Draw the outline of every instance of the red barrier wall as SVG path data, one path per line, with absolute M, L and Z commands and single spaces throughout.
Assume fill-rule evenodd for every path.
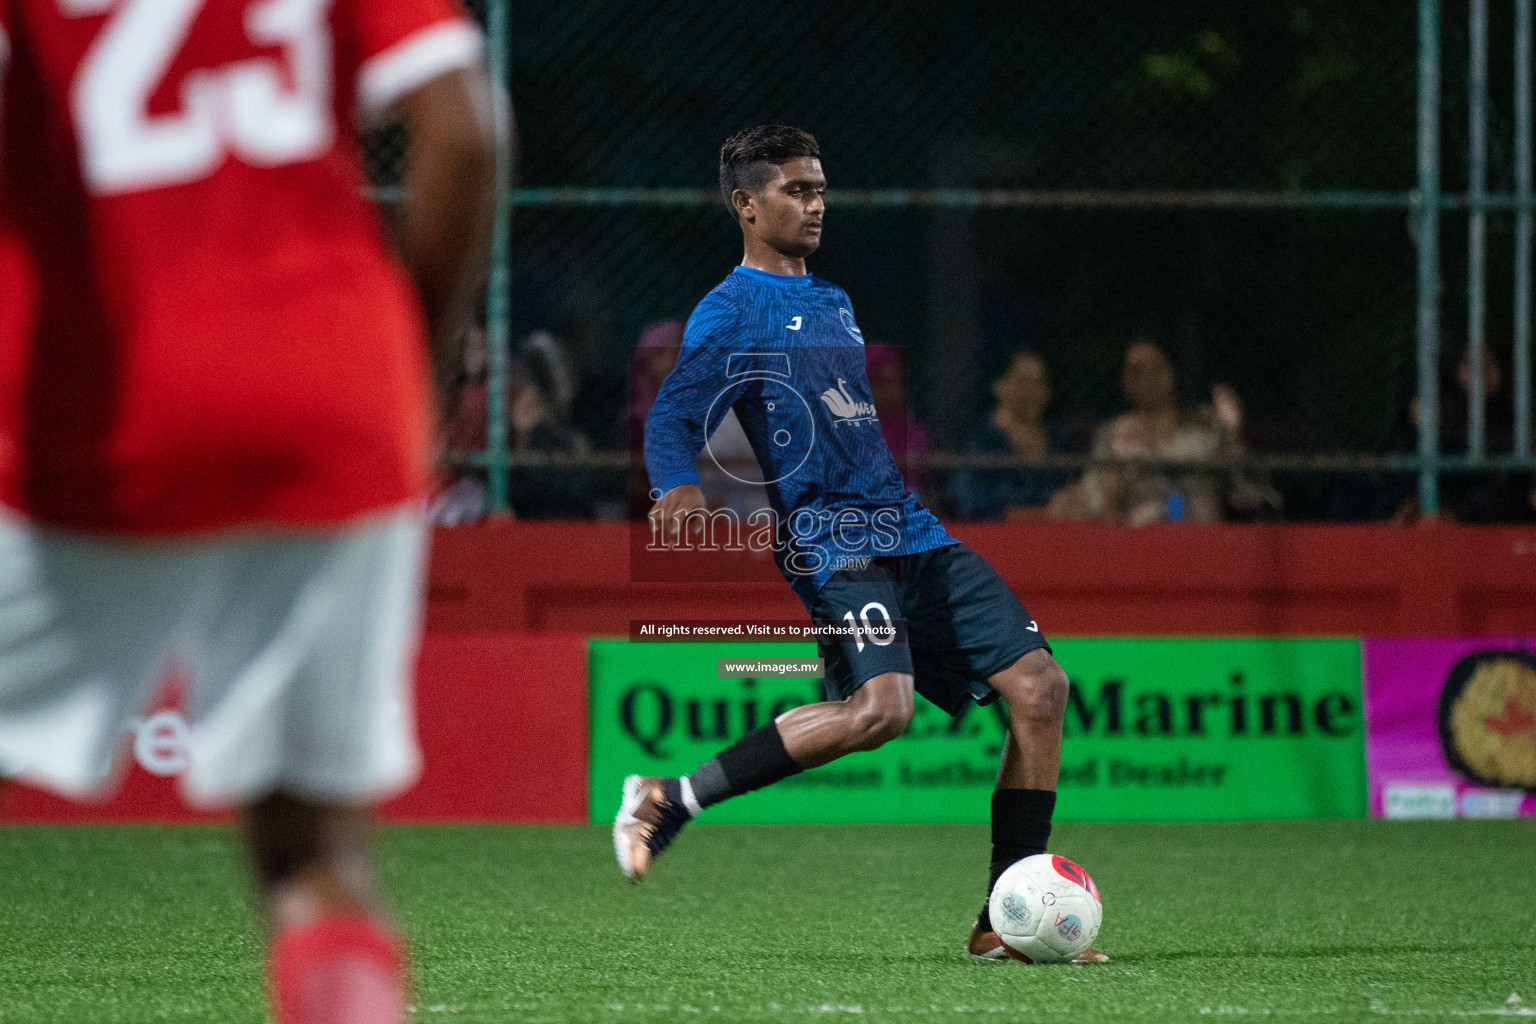
M 1055 635 L 1206 634 L 1351 635 L 1521 633 L 1536 631 L 1536 528 L 1266 525 L 1220 526 L 1171 525 L 1129 529 L 1080 524 L 953 526 L 953 532 L 996 565 L 1047 631 Z M 805 611 L 768 565 L 761 582 L 693 584 L 631 583 L 628 524 L 504 522 L 438 531 L 430 581 L 428 628 L 476 631 L 571 631 L 592 635 L 625 635 L 629 618 L 801 618 Z
M 757 582 L 691 584 L 630 582 L 628 525 L 504 522 L 439 531 L 431 570 L 427 628 L 419 676 L 420 729 L 427 766 L 422 782 L 384 810 L 394 820 L 585 821 L 587 729 L 585 636 L 626 634 L 629 618 L 801 618 L 804 610 L 767 563 L 754 566 Z M 1257 526 L 1164 526 L 1136 530 L 1074 525 L 960 525 L 953 532 L 993 562 L 1049 632 L 1057 635 L 1210 634 L 1348 635 L 1536 633 L 1536 528 Z M 132 765 L 117 798 L 102 805 L 74 805 L 19 785 L 0 792 L 0 821 L 201 820 L 181 805 L 172 781 Z
M 437 634 L 425 639 L 418 670 L 418 725 L 425 763 L 423 777 L 412 789 L 383 808 L 382 816 L 389 820 L 585 822 L 587 793 L 587 702 L 585 637 L 569 634 L 529 636 Z M 28 786 L 7 785 L 0 795 L 0 822 L 205 821 L 226 817 L 190 811 L 180 800 L 174 778 L 152 774 L 130 756 L 120 789 L 110 801 L 92 804 L 71 803 Z
M 388 820 L 582 822 L 586 820 L 588 755 L 587 672 L 586 637 L 568 633 L 523 636 L 437 634 L 426 637 L 418 685 L 418 725 L 424 760 L 423 776 L 416 786 L 382 809 Z

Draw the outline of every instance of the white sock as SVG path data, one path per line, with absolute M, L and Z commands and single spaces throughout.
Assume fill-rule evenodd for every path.
M 680 787 L 684 805 L 693 817 L 701 812 L 702 808 L 695 795 L 690 780 L 686 775 L 680 778 Z

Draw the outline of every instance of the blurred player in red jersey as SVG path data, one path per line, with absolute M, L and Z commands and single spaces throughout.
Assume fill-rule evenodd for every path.
M 277 1018 L 285 1024 L 403 1021 L 407 994 L 404 950 L 383 919 L 367 856 L 368 807 L 411 783 L 418 770 L 410 692 L 425 538 L 419 499 L 428 479 L 432 405 L 427 344 L 445 352 L 481 270 L 490 220 L 495 134 L 478 30 L 454 0 L 0 0 L 0 595 L 0 770 L 75 796 L 108 787 L 124 727 L 152 696 L 170 654 L 191 667 L 189 798 L 240 806 L 270 935 L 269 980 Z M 400 260 L 392 256 L 363 188 L 356 126 L 393 108 L 413 136 Z

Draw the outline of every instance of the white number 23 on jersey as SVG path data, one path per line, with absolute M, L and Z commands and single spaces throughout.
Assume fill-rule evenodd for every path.
M 79 68 L 72 90 L 72 109 L 79 140 L 83 175 L 92 192 L 103 195 L 126 193 L 199 180 L 212 174 L 230 153 L 255 166 L 278 166 L 315 158 L 331 148 L 335 135 L 331 106 L 333 72 L 328 13 L 332 0 L 259 0 L 246 9 L 243 27 L 252 45 L 284 48 L 291 78 L 273 57 L 254 58 L 185 74 L 179 84 L 180 110 L 152 116 L 147 108 L 207 0 L 57 0 L 65 16 L 110 15 Z

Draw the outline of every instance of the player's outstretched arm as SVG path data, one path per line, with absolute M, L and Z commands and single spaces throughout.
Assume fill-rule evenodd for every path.
M 485 273 L 495 205 L 494 192 L 497 131 L 491 98 L 491 84 L 480 69 L 457 71 L 431 80 L 400 99 L 395 107 L 410 134 L 411 146 L 402 240 L 402 257 L 417 286 L 430 331 L 435 375 L 440 385 L 454 374 L 454 344 L 468 311 L 470 299 Z
M 663 382 L 644 422 L 644 458 L 650 485 L 662 494 L 651 511 L 652 520 L 664 515 L 669 545 L 675 540 L 681 520 L 677 514 L 706 507 L 697 472 L 698 458 L 707 441 L 709 413 L 731 388 L 730 356 L 735 347 L 718 341 L 723 336 L 739 336 L 735 326 L 738 311 L 729 299 L 712 292 L 690 316 L 677 362 Z M 695 517 L 699 531 L 703 528 L 699 517 Z

